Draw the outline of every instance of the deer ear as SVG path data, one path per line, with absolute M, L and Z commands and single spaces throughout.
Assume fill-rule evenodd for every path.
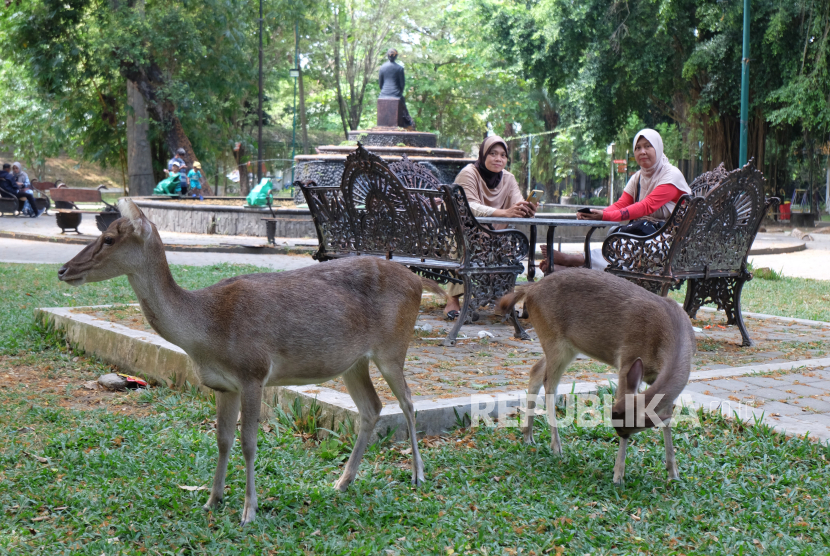
M 131 200 L 127 198 L 121 198 L 118 203 L 118 207 L 123 217 L 127 218 L 131 223 L 137 235 L 145 239 L 148 236 L 152 229 L 149 221 L 137 205 Z
M 644 370 L 642 359 L 637 358 L 628 371 L 625 378 L 625 393 L 630 394 L 636 394 L 642 381 Z

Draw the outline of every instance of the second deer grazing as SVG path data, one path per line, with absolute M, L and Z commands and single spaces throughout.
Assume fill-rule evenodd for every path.
M 263 387 L 314 384 L 341 376 L 360 413 L 359 433 L 349 460 L 335 487 L 343 491 L 353 481 L 382 407 L 369 375 L 369 360 L 374 362 L 400 403 L 412 445 L 412 484 L 424 481 L 424 466 L 418 451 L 413 405 L 403 372 L 407 349 L 412 338 L 424 286 L 443 297 L 443 290 L 435 283 L 419 277 L 398 263 L 367 257 L 356 257 L 286 272 L 245 275 L 223 280 L 211 287 L 187 292 L 176 284 L 168 267 L 163 244 L 155 227 L 132 201 L 124 199 L 118 204 L 123 217 L 58 271 L 60 280 L 75 286 L 126 275 L 151 326 L 165 339 L 182 348 L 193 361 L 203 384 L 216 392 L 218 463 L 206 510 L 223 500 L 227 467 L 241 405 L 241 439 L 246 468 L 246 486 L 242 525 L 256 519 L 255 460 Z
M 618 383 L 615 401 L 611 412 L 613 425 L 620 438 L 620 445 L 614 468 L 614 483 L 620 484 L 624 478 L 626 449 L 631 434 L 656 426 L 662 427 L 666 454 L 666 464 L 669 480 L 678 478 L 672 442 L 670 423 L 674 402 L 688 382 L 692 357 L 696 349 L 694 332 L 689 318 L 675 301 L 659 297 L 628 281 L 600 271 L 585 269 L 568 269 L 553 274 L 536 283 L 502 298 L 499 303 L 499 312 L 511 311 L 516 303 L 523 299 L 545 354 L 532 368 L 528 388 L 527 423 L 523 430 L 525 443 L 533 443 L 533 423 L 537 396 L 543 384 L 548 398 L 547 408 L 551 429 L 551 450 L 559 455 L 562 451 L 556 421 L 554 397 L 562 375 L 579 352 L 618 369 Z M 642 381 L 650 385 L 641 395 L 638 391 Z

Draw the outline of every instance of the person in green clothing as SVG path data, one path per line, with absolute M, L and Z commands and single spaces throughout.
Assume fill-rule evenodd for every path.
M 188 172 L 187 176 L 192 194 L 193 199 L 198 197 L 199 200 L 203 200 L 201 184 L 203 177 L 201 170 L 201 166 L 200 162 L 196 161 L 193 164 L 193 168 Z

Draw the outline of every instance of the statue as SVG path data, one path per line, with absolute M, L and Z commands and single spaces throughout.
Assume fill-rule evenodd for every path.
M 378 99 L 378 110 L 377 125 L 387 127 L 402 127 L 410 131 L 415 131 L 415 124 L 408 112 L 403 96 L 405 88 L 405 69 L 396 63 L 398 52 L 394 49 L 390 49 L 387 53 L 388 61 L 383 64 L 379 70 L 379 82 L 381 90 Z

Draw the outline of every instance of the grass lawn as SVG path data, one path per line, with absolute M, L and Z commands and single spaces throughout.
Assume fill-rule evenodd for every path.
M 238 525 L 244 494 L 244 464 L 239 448 L 232 452 L 225 505 L 210 514 L 200 510 L 209 493 L 179 488 L 210 485 L 216 458 L 212 403 L 192 391 L 178 392 L 163 388 L 127 393 L 82 392 L 82 384 L 109 370 L 99 360 L 73 351 L 60 337 L 33 326 L 33 307 L 101 304 L 134 301 L 125 278 L 72 290 L 55 279 L 55 265 L 1 265 L 0 270 L 0 484 L 0 554 L 502 554 L 826 554 L 830 541 L 830 516 L 826 501 L 830 483 L 830 448 L 800 439 L 787 439 L 761 426 L 746 426 L 701 414 L 702 429 L 683 424 L 674 433 L 681 481 L 667 485 L 661 434 L 651 431 L 635 436 L 629 451 L 626 485 L 614 488 L 611 481 L 617 441 L 611 428 L 562 428 L 564 457 L 555 457 L 548 451 L 549 433 L 539 419 L 536 447 L 522 446 L 517 429 L 460 429 L 421 443 L 428 481 L 419 489 L 409 486 L 407 443 L 374 446 L 365 456 L 357 480 L 346 493 L 335 492 L 331 486 L 341 471 L 346 449 L 299 435 L 273 421 L 260 433 L 257 472 L 260 507 L 256 522 L 243 530 Z M 829 283 L 780 280 L 768 291 L 764 280 L 755 280 L 746 288 L 745 309 L 830 320 L 817 306 L 830 294 Z M 173 267 L 174 276 L 186 288 L 202 287 L 224 277 L 257 269 L 221 265 L 214 267 Z M 770 294 L 772 306 L 750 306 L 759 291 Z M 809 305 L 787 302 L 794 295 Z

